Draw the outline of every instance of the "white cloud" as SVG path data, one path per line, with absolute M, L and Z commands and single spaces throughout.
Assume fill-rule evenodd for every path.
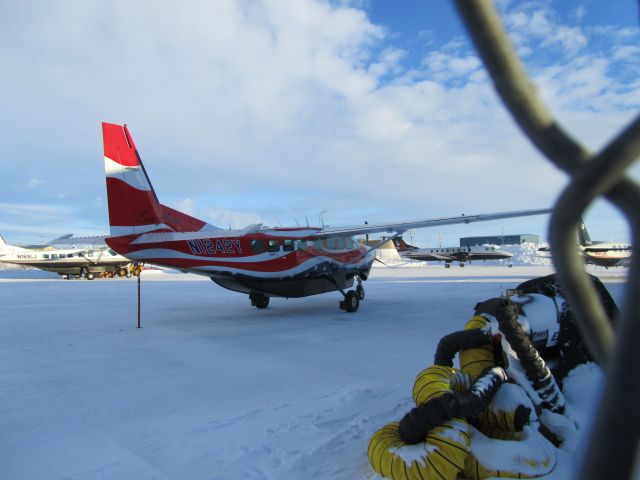
M 26 183 L 20 184 L 16 186 L 16 190 L 21 191 L 33 190 L 39 187 L 45 183 L 44 180 L 40 179 L 41 178 L 31 177 Z
M 195 216 L 196 214 L 194 206 L 194 202 L 191 198 L 187 198 L 173 203 L 172 207 L 191 216 Z
M 256 213 L 251 211 L 245 211 L 220 208 L 204 209 L 202 218 L 208 221 L 208 222 L 221 228 L 225 228 L 240 229 L 252 224 L 263 223 L 268 223 Z M 277 226 L 272 220 L 272 226 Z

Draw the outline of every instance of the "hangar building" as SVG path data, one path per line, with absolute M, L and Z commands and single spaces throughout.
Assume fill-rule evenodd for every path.
M 466 237 L 460 238 L 460 246 L 464 247 L 487 244 L 502 245 L 519 245 L 523 243 L 540 243 L 540 238 L 538 235 L 528 234 L 517 234 L 515 235 L 507 235 L 485 236 Z

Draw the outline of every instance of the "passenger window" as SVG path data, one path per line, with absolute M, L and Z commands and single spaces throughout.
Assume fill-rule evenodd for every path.
M 264 252 L 264 241 L 261 239 L 255 239 L 251 241 L 251 250 L 256 254 Z
M 307 248 L 307 241 L 305 240 L 301 240 L 297 241 L 297 249 L 299 250 L 303 250 Z
M 319 250 L 323 248 L 323 241 L 321 240 L 315 240 L 314 243 L 314 247 Z
M 335 239 L 335 248 L 338 249 L 344 249 L 344 239 L 340 237 L 339 237 Z
M 294 250 L 294 241 L 289 239 L 285 239 L 283 243 L 283 251 L 288 252 L 290 252 Z
M 73 254 L 67 254 L 67 258 L 72 258 L 73 256 Z
M 45 259 L 49 259 L 49 254 L 43 254 L 43 258 Z
M 280 249 L 280 245 L 279 241 L 275 239 L 268 240 L 268 244 L 267 248 L 268 252 L 278 252 Z
M 53 259 L 57 259 L 58 258 L 58 254 L 51 254 L 51 258 Z
M 355 245 L 353 240 L 351 237 L 347 237 L 345 240 L 345 248 L 348 249 L 353 249 Z

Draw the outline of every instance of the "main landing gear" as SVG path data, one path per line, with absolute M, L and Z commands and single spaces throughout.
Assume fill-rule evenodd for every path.
M 365 296 L 365 292 L 364 288 L 362 284 L 362 280 L 358 277 L 357 280 L 358 284 L 355 290 L 351 290 L 347 292 L 340 288 L 339 289 L 340 293 L 344 296 L 344 300 L 338 303 L 340 309 L 350 313 L 357 311 L 359 307 L 360 301 L 364 300 Z

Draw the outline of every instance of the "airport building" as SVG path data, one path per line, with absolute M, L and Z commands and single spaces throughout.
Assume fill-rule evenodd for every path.
M 519 245 L 525 243 L 540 243 L 540 238 L 538 235 L 528 234 L 518 234 L 514 235 L 506 235 L 486 236 L 466 237 L 460 238 L 460 246 L 463 247 L 473 246 L 486 244 L 503 245 Z

